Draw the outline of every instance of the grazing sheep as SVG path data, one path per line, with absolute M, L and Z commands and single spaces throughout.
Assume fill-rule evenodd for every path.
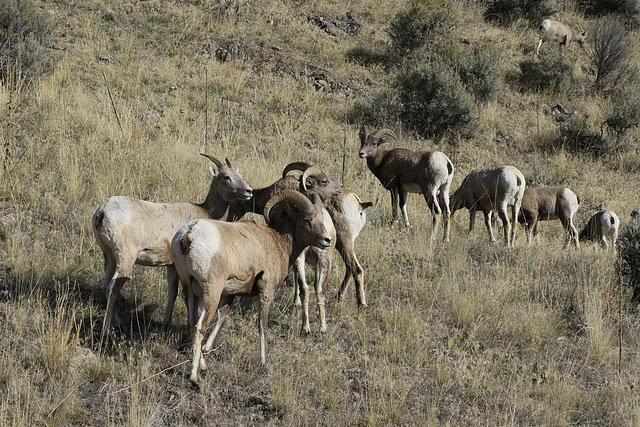
M 583 229 L 579 234 L 579 239 L 583 241 L 590 241 L 599 242 L 604 248 L 609 249 L 610 246 L 607 239 L 611 240 L 611 245 L 615 250 L 620 222 L 617 216 L 613 211 L 608 210 L 604 210 L 596 213 L 591 217 Z
M 564 247 L 567 248 L 572 241 L 576 247 L 579 247 L 578 237 L 578 233 L 572 221 L 572 219 L 579 207 L 580 201 L 573 191 L 564 187 L 544 187 L 540 188 L 527 188 L 524 193 L 518 218 L 519 222 L 524 224 L 527 235 L 527 242 L 531 244 L 532 235 L 537 233 L 538 221 L 559 219 L 566 233 L 565 243 Z
M 583 50 L 586 39 L 586 31 L 582 31 L 578 34 L 573 32 L 567 25 L 556 21 L 544 19 L 538 28 L 541 35 L 536 48 L 536 55 L 539 55 L 539 50 L 545 39 L 545 38 L 549 37 L 553 40 L 559 43 L 560 50 L 563 46 L 567 47 L 570 42 L 577 42 Z
M 398 200 L 407 226 L 410 225 L 406 210 L 407 192 L 423 194 L 433 217 L 433 223 L 431 236 L 435 241 L 440 215 L 444 217 L 444 241 L 449 242 L 449 224 L 450 220 L 449 191 L 454 171 L 453 163 L 445 154 L 439 151 L 414 151 L 398 148 L 387 151 L 380 147 L 387 137 L 397 139 L 394 133 L 388 129 L 382 129 L 370 134 L 367 127 L 363 126 L 360 133 L 361 146 L 358 157 L 367 159 L 367 166 L 385 188 L 391 192 L 392 213 L 394 223 L 398 220 L 397 210 Z
M 495 241 L 492 229 L 492 212 L 496 210 L 504 226 L 505 234 L 505 242 L 508 247 L 513 246 L 517 227 L 517 217 L 525 189 L 525 180 L 523 174 L 516 168 L 512 166 L 504 166 L 493 169 L 474 170 L 467 175 L 460 186 L 453 194 L 451 198 L 451 208 L 452 216 L 458 209 L 467 208 L 470 212 L 470 220 L 469 233 L 474 229 L 476 212 L 480 210 L 484 213 L 486 226 L 490 236 L 491 241 Z M 512 220 L 508 219 L 507 206 L 512 206 Z M 510 226 L 513 221 L 514 227 Z
M 92 226 L 97 242 L 103 253 L 105 262 L 105 277 L 103 285 L 107 300 L 107 305 L 103 327 L 103 335 L 111 333 L 113 324 L 120 322 L 115 304 L 122 287 L 131 275 L 134 264 L 157 267 L 166 265 L 169 291 L 168 303 L 163 324 L 167 325 L 170 321 L 174 303 L 178 288 L 178 278 L 174 268 L 170 250 L 171 239 L 177 230 L 188 221 L 200 218 L 211 218 L 227 220 L 229 204 L 234 200 L 247 200 L 252 196 L 252 190 L 243 180 L 237 169 L 233 168 L 227 158 L 224 164 L 211 155 L 202 154 L 213 162 L 210 166 L 212 181 L 207 197 L 203 203 L 197 204 L 184 202 L 162 203 L 154 203 L 123 196 L 110 197 L 95 212 L 92 218 Z
M 171 250 L 177 271 L 184 288 L 193 343 L 193 362 L 190 380 L 198 386 L 200 382 L 200 370 L 207 369 L 203 354 L 211 350 L 216 337 L 225 321 L 234 297 L 240 295 L 258 295 L 260 300 L 259 319 L 259 328 L 261 347 L 261 363 L 266 365 L 267 345 L 268 313 L 275 291 L 285 279 L 289 267 L 307 246 L 326 248 L 331 245 L 331 238 L 323 224 L 322 201 L 313 193 L 310 200 L 295 190 L 275 194 L 266 204 L 264 215 L 270 227 L 263 226 L 252 221 L 240 221 L 231 223 L 202 219 L 189 222 L 177 231 L 171 242 Z M 217 324 L 203 347 L 201 343 L 217 309 L 218 315 Z M 203 301 L 203 309 L 198 317 L 199 300 Z

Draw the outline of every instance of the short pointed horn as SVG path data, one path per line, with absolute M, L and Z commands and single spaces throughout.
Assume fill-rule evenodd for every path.
M 223 166 L 223 163 L 214 157 L 208 154 L 202 153 L 199 154 L 209 159 L 219 168 Z
M 301 181 L 303 188 L 305 192 L 308 191 L 306 184 L 306 179 L 309 177 L 316 177 L 322 174 L 323 173 L 321 169 L 312 166 L 305 170 L 302 176 Z
M 293 170 L 299 170 L 303 172 L 307 170 L 308 168 L 312 166 L 312 164 L 305 162 L 293 162 L 289 164 L 284 168 L 282 175 L 283 179 L 287 174 L 287 173 Z
M 227 166 L 230 168 L 232 167 L 230 162 L 228 158 L 225 157 L 225 161 Z
M 303 214 L 310 214 L 315 208 L 312 202 L 300 192 L 291 190 L 286 190 L 281 192 L 274 194 L 265 205 L 264 214 L 263 214 L 268 224 L 271 222 L 270 217 L 271 209 L 277 204 L 281 202 L 286 201 L 293 203 Z

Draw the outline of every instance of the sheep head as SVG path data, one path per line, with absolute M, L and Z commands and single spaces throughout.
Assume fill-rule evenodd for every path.
M 323 223 L 323 210 L 322 201 L 318 195 L 312 192 L 309 199 L 298 191 L 286 190 L 275 194 L 271 197 L 265 206 L 264 215 L 269 225 L 277 231 L 284 229 L 287 225 L 293 226 L 294 238 L 299 247 L 316 246 L 316 247 L 325 248 L 329 247 L 331 243 L 331 238 Z
M 294 162 L 285 167 L 282 175 L 284 179 L 290 171 L 298 170 L 304 173 L 300 176 L 295 177 L 300 183 L 301 191 L 307 194 L 314 193 L 318 194 L 323 201 L 342 193 L 343 185 L 337 181 L 331 178 L 323 170 L 305 162 Z
M 218 195 L 226 202 L 230 202 L 234 200 L 249 200 L 253 193 L 251 187 L 245 183 L 237 168 L 233 168 L 227 157 L 224 164 L 213 156 L 203 153 L 200 154 L 210 160 L 214 163 L 209 165 L 209 170 L 213 178 L 212 189 L 215 185 Z
M 367 127 L 363 125 L 359 134 L 361 145 L 359 153 L 359 158 L 367 158 L 374 157 L 378 152 L 379 145 L 385 142 L 387 137 L 390 137 L 397 141 L 397 138 L 395 134 L 392 130 L 386 128 L 377 130 L 373 133 L 369 133 Z

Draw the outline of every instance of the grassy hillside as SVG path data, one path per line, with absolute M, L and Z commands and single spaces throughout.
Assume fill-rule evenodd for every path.
M 41 35 L 24 42 L 36 64 L 18 67 L 16 74 L 6 65 L 0 76 L 0 112 L 5 166 L 0 199 L 0 425 L 174 425 L 330 424 L 636 425 L 640 416 L 640 319 L 615 271 L 616 253 L 583 243 L 579 249 L 562 250 L 563 231 L 558 221 L 542 222 L 540 237 L 527 246 L 522 228 L 512 250 L 489 242 L 481 220 L 469 236 L 467 211 L 455 213 L 450 243 L 430 242 L 431 219 L 422 196 L 409 195 L 408 210 L 412 226 L 391 225 L 390 197 L 358 157 L 358 130 L 362 124 L 392 127 L 401 141 L 387 143 L 415 149 L 442 149 L 456 167 L 452 189 L 474 168 L 512 164 L 524 172 L 528 186 L 565 185 L 579 195 L 582 204 L 574 219 L 580 229 L 598 208 L 617 211 L 624 225 L 639 202 L 638 130 L 632 126 L 623 136 L 600 127 L 617 101 L 614 86 L 596 90 L 593 60 L 573 45 L 562 56 L 570 64 L 558 88 L 530 88 L 522 70 L 555 63 L 556 47 L 549 42 L 535 58 L 536 33 L 526 18 L 502 24 L 486 18 L 485 2 L 457 1 L 446 3 L 455 25 L 438 35 L 431 51 L 405 52 L 394 49 L 389 23 L 410 7 L 405 2 L 354 1 L 148 1 L 29 2 L 16 20 L 15 3 L 3 0 L 1 12 L 9 11 L 15 22 L 31 22 Z M 124 195 L 159 202 L 204 200 L 210 183 L 204 152 L 229 159 L 254 189 L 272 183 L 290 161 L 312 161 L 338 180 L 342 178 L 344 150 L 344 185 L 373 204 L 355 250 L 365 269 L 368 309 L 358 311 L 352 289 L 340 304 L 335 297 L 345 268 L 337 255 L 327 293 L 328 333 L 320 335 L 317 314 L 312 315 L 312 335 L 300 336 L 300 309 L 293 304 L 293 289 L 288 281 L 277 293 L 270 315 L 269 366 L 260 368 L 255 306 L 234 307 L 209 360 L 202 391 L 193 390 L 188 380 L 191 346 L 185 309 L 180 301 L 168 332 L 160 328 L 166 299 L 166 273 L 161 269 L 137 267 L 118 304 L 125 324 L 118 331 L 116 348 L 104 350 L 99 341 L 105 305 L 102 260 L 89 221 L 96 207 L 110 195 Z M 401 114 L 365 119 L 364 108 L 384 89 L 398 90 L 399 76 L 433 52 L 452 61 L 446 66 L 459 72 L 458 65 L 476 46 L 491 54 L 491 69 L 500 79 L 486 101 L 474 98 L 471 132 L 463 134 L 454 128 L 432 137 L 404 124 Z M 553 4 L 555 16 L 576 28 L 597 22 L 574 2 Z M 633 55 L 638 51 L 638 33 L 631 26 L 628 34 Z M 633 88 L 633 73 L 618 87 Z

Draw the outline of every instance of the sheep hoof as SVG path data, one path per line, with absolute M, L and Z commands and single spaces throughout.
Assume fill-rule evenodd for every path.
M 202 389 L 201 381 L 199 377 L 193 378 L 195 377 L 191 377 L 190 380 L 191 385 L 193 389 L 200 392 Z

